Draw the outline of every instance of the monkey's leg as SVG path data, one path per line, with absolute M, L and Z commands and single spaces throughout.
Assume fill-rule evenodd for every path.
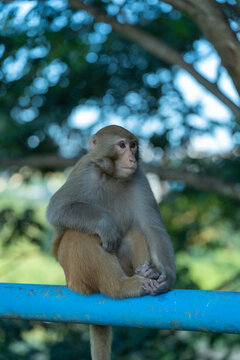
M 98 236 L 90 236 L 86 234 L 68 230 L 62 237 L 57 252 L 57 258 L 64 270 L 68 287 L 73 290 L 85 294 L 90 294 L 96 292 L 100 292 L 112 297 L 118 298 L 132 296 L 138 296 L 146 293 L 143 287 L 144 279 L 138 276 L 128 278 L 123 271 L 116 256 L 102 249 Z M 111 328 L 107 326 L 90 325 L 91 352 L 92 360 L 110 360 L 111 354 Z M 56 245 L 54 248 L 56 253 Z
M 122 267 L 127 274 L 130 275 L 136 274 L 145 278 L 149 280 L 144 284 L 144 288 L 148 294 L 154 294 L 158 293 L 160 288 L 161 288 L 165 281 L 164 274 L 160 274 L 158 270 L 154 266 L 151 262 L 150 257 L 150 253 L 148 247 L 147 242 L 143 234 L 135 229 L 131 229 L 123 240 L 118 254 L 120 261 Z M 163 292 L 162 289 L 160 291 Z
M 122 298 L 140 296 L 146 294 L 146 290 L 145 286 L 148 281 L 146 278 L 136 275 L 129 277 L 125 274 L 121 266 L 118 258 L 115 254 L 107 252 L 101 247 L 101 243 L 99 237 L 77 232 L 68 229 L 62 237 L 58 250 L 57 258 L 64 270 L 68 287 L 73 290 L 85 294 L 89 294 L 99 292 L 114 298 Z
M 64 270 L 68 287 L 73 290 L 85 294 L 90 294 L 96 292 L 100 292 L 114 298 L 121 298 L 139 296 L 145 294 L 149 291 L 148 287 L 149 279 L 135 275 L 131 277 L 126 276 L 122 268 L 116 255 L 107 252 L 101 247 L 101 243 L 98 236 L 92 236 L 74 231 L 68 230 L 61 238 L 57 252 L 56 251 L 57 258 Z M 92 360 L 110 360 L 111 346 L 111 329 L 106 326 L 91 325 L 90 327 Z
M 134 270 L 134 274 L 144 277 L 149 279 L 149 282 L 144 284 L 145 290 L 152 295 L 156 295 L 168 291 L 169 289 L 166 282 L 167 278 L 165 272 L 159 272 L 156 268 L 151 261 L 150 254 L 147 244 L 146 240 L 142 233 L 138 232 L 134 229 L 129 232 L 130 238 L 131 248 L 134 249 L 130 252 L 132 257 L 131 260 L 133 265 L 132 266 Z
M 122 241 L 118 254 L 121 265 L 124 270 L 127 274 L 132 275 L 135 273 L 135 269 L 139 266 L 143 265 L 146 261 L 150 262 L 150 254 L 146 239 L 142 233 L 134 229 L 131 229 Z

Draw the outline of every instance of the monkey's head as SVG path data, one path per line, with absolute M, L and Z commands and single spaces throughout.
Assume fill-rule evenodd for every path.
M 101 129 L 92 137 L 90 145 L 90 150 L 93 155 L 94 159 L 94 163 L 105 173 L 116 178 L 123 179 L 129 179 L 135 172 L 137 168 L 139 155 L 138 152 L 138 141 L 137 137 L 127 130 L 122 127 L 114 125 L 110 125 Z

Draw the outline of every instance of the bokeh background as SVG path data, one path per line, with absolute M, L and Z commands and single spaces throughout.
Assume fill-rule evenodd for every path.
M 5 1 L 0 4 L 0 270 L 0 282 L 64 284 L 63 272 L 51 255 L 52 230 L 45 220 L 46 207 L 50 197 L 63 183 L 76 160 L 87 151 L 90 135 L 109 123 L 121 125 L 138 135 L 141 140 L 142 163 L 160 207 L 165 223 L 174 245 L 178 272 L 176 288 L 203 289 L 240 290 L 240 160 L 240 115 L 239 104 L 240 82 L 240 4 L 234 0 L 166 0 L 95 0 L 90 1 L 70 0 L 51 0 L 47 1 Z M 236 335 L 212 334 L 116 328 L 113 347 L 114 359 L 120 360 L 175 360 L 236 360 L 240 358 L 240 337 Z M 1 320 L 0 325 L 0 360 L 24 359 L 31 360 L 90 359 L 88 327 L 81 325 L 70 325 Z

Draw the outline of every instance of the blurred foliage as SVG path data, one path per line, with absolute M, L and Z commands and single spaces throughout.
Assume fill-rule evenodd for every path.
M 183 332 L 162 331 L 147 329 L 139 329 L 115 328 L 113 345 L 114 359 L 119 360 L 143 360 L 147 359 L 152 360 L 174 360 L 179 359 L 188 360 L 199 359 L 204 360 L 219 359 L 224 360 L 237 359 L 239 355 L 239 343 L 240 337 L 236 335 L 226 335 Z M 42 359 L 61 360 L 66 358 L 70 360 L 86 359 L 90 360 L 89 339 L 89 335 L 86 326 L 76 325 L 36 323 L 16 320 L 1 320 L 0 335 L 0 360 L 30 359 L 35 360 Z
M 239 231 L 239 210 L 233 200 L 229 200 L 183 188 L 176 183 L 176 187 L 160 206 L 163 217 L 175 247 L 178 270 L 176 288 L 195 289 L 217 287 L 235 276 L 239 269 L 240 256 Z M 1 222 L 1 245 L 0 251 L 5 261 L 0 266 L 0 279 L 6 281 L 48 283 L 64 283 L 64 277 L 55 261 L 48 258 L 50 250 L 46 245 L 49 241 L 51 234 L 42 215 L 46 206 L 46 202 L 39 204 L 37 200 L 32 202 L 32 212 L 25 210 L 25 206 L 29 207 L 27 196 L 20 206 L 19 198 L 16 194 L 12 197 L 8 194 L 6 198 L 2 198 L 2 207 L 7 199 L 10 205 L 15 202 L 15 221 L 13 211 L 0 209 L 1 217 L 8 221 Z M 195 359 L 210 360 L 214 359 L 229 360 L 239 355 L 239 345 L 240 336 L 232 335 L 161 331 L 145 329 L 114 328 L 113 357 L 120 360 L 127 359 L 133 360 L 156 359 L 177 360 L 175 359 L 190 360 Z M 89 335 L 86 326 L 70 324 L 53 324 L 18 321 L 2 320 L 0 328 L 0 360 L 23 359 L 29 360 L 48 359 L 60 360 L 64 357 L 74 360 L 81 359 L 90 359 L 89 344 Z M 12 227 L 17 226 L 20 213 L 25 220 L 24 233 L 20 235 Z M 227 285 L 227 289 L 237 289 L 240 285 L 239 277 Z M 40 231 L 37 244 L 31 241 L 30 236 L 35 240 L 35 230 Z M 14 235 L 11 242 L 7 242 L 10 229 Z M 16 268 L 15 272 L 11 273 L 13 262 Z M 38 252 L 43 254 L 42 261 L 38 256 Z
M 31 8 L 24 16 L 18 1 L 0 5 L 0 158 L 23 157 L 36 154 L 46 156 L 57 152 L 68 157 L 77 156 L 86 145 L 86 136 L 108 122 L 114 116 L 143 137 L 148 126 L 155 123 L 156 132 L 150 140 L 154 152 L 160 155 L 161 164 L 211 175 L 231 181 L 239 181 L 240 171 L 239 150 L 240 130 L 234 119 L 224 122 L 204 118 L 198 123 L 202 111 L 200 101 L 191 104 L 185 100 L 176 82 L 178 70 L 158 60 L 112 31 L 111 27 L 103 23 L 95 23 L 85 11 L 72 11 L 64 0 L 31 3 Z M 240 214 L 239 203 L 230 199 L 189 189 L 181 182 L 163 183 L 168 190 L 160 208 L 175 249 L 178 269 L 177 288 L 196 289 L 221 287 L 231 290 L 239 290 L 240 236 Z M 60 174 L 42 173 L 23 167 L 18 170 L 14 168 L 2 169 L 0 179 L 0 252 L 1 256 L 0 281 L 51 283 L 60 283 L 64 281 L 63 273 L 50 254 L 52 232 L 45 219 L 46 201 L 63 180 Z M 115 328 L 114 347 L 114 359 L 209 360 L 230 360 L 239 358 L 239 336 L 158 331 L 154 330 Z M 69 359 L 90 359 L 88 330 L 86 326 L 2 320 L 0 326 L 0 360 L 24 359 L 28 360 Z M 142 1 L 103 1 L 97 0 L 92 2 L 112 16 L 121 11 L 125 13 L 128 21 L 159 38 L 182 54 L 193 64 L 204 57 L 198 47 L 199 41 L 206 43 L 195 24 L 187 17 L 165 4 L 154 0 Z M 222 128 L 228 131 L 235 147 L 233 153 L 222 155 L 200 156 L 192 151 L 191 142 L 194 136 L 213 133 Z M 95 119 L 88 124 L 83 117 L 80 128 L 74 123 L 72 115 L 79 109 L 89 109 L 96 113 Z M 232 1 L 225 1 L 226 9 L 233 20 Z M 54 178 L 53 185 L 49 185 L 50 178 Z M 213 50 L 208 43 L 208 49 Z
M 41 223 L 35 220 L 35 211 L 32 209 L 27 209 L 22 213 L 20 215 L 16 214 L 13 208 L 4 208 L 0 213 L 0 227 L 2 235 L 2 242 L 3 246 L 9 245 L 15 242 L 20 237 L 24 237 L 28 239 L 33 243 L 41 245 L 41 238 L 43 234 L 44 228 Z M 12 231 L 4 238 L 4 228 L 5 226 Z M 33 233 L 38 233 L 34 237 Z M 30 231 L 31 235 L 28 235 Z
M 196 126 L 193 116 L 201 113 L 200 103 L 186 103 L 176 83 L 176 69 L 170 67 L 111 30 L 111 26 L 103 23 L 94 23 L 89 15 L 84 11 L 72 11 L 65 1 L 51 2 L 35 2 L 24 18 L 20 11 L 20 6 L 9 4 L 0 4 L 2 14 L 0 28 L 1 41 L 0 52 L 0 131 L 6 135 L 0 138 L 0 152 L 2 157 L 13 157 L 37 153 L 47 154 L 55 153 L 57 149 L 67 156 L 75 156 L 85 144 L 83 135 L 90 132 L 97 122 L 110 119 L 113 114 L 140 128 L 147 121 L 159 121 L 158 132 L 163 138 L 167 136 L 172 148 L 189 144 L 190 136 L 202 134 L 207 131 L 213 133 L 217 128 L 229 126 L 210 119 L 202 121 L 206 125 Z M 190 62 L 202 57 L 195 44 L 202 36 L 193 22 L 181 13 L 160 2 L 123 1 L 121 8 L 130 23 L 136 24 L 144 30 L 160 38 L 183 55 L 187 54 Z M 81 106 L 98 109 L 98 119 L 89 127 L 76 130 L 68 117 Z M 117 5 L 112 5 L 107 2 L 95 1 L 95 5 L 102 7 L 111 15 Z M 239 126 L 230 124 L 232 133 L 239 137 Z M 66 146 L 71 138 L 71 149 Z M 175 125 L 171 124 L 174 117 Z

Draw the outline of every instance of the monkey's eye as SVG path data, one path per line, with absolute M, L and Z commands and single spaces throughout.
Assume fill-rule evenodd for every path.
M 123 141 L 119 142 L 119 144 L 120 148 L 124 149 L 126 146 L 124 141 Z
M 134 149 L 135 147 L 136 149 L 137 143 L 136 142 L 132 142 L 130 145 L 130 148 Z

